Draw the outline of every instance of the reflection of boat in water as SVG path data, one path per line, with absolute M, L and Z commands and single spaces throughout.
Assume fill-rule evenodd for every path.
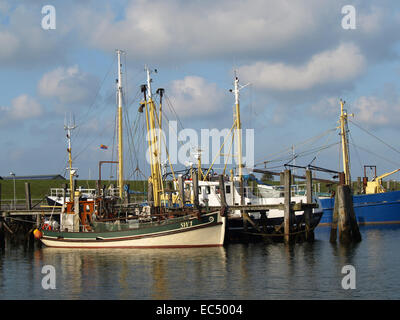
M 400 191 L 386 191 L 382 185 L 382 179 L 398 171 L 398 169 L 380 176 L 376 176 L 376 170 L 375 175 L 371 181 L 367 181 L 365 170 L 365 165 L 364 170 L 363 194 L 353 195 L 353 201 L 355 214 L 359 224 L 373 224 L 400 223 Z M 343 162 L 343 167 L 345 172 L 346 184 L 351 185 L 349 162 L 348 134 L 347 118 L 348 114 L 343 108 L 344 103 L 341 99 L 341 127 Z M 334 198 L 320 198 L 324 213 L 321 222 L 322 225 L 331 223 L 334 206 Z
M 193 294 L 205 296 L 210 293 L 223 289 L 227 273 L 227 263 L 228 259 L 225 247 L 209 247 L 196 250 L 190 248 L 174 249 L 164 248 L 147 250 L 139 249 L 104 249 L 98 250 L 73 248 L 73 249 L 44 247 L 40 250 L 36 250 L 40 255 L 35 258 L 39 277 L 42 266 L 47 264 L 53 265 L 57 272 L 57 287 L 63 290 L 53 290 L 53 299 L 93 299 L 93 297 L 112 299 L 179 299 L 183 294 L 186 298 Z M 183 287 L 182 283 L 191 284 Z M 40 286 L 40 279 L 37 284 Z M 238 255 L 236 259 L 240 261 Z
M 121 51 L 118 50 L 118 80 L 117 84 L 118 100 L 118 149 L 119 153 L 118 170 L 119 181 L 118 189 L 119 193 L 118 197 L 107 198 L 105 194 L 97 193 L 94 199 L 82 199 L 80 192 L 76 190 L 73 198 L 64 203 L 59 225 L 46 221 L 41 240 L 46 246 L 53 247 L 88 248 L 160 248 L 222 246 L 224 242 L 226 216 L 219 210 L 209 211 L 208 208 L 191 208 L 183 207 L 174 208 L 163 206 L 162 199 L 167 194 L 164 190 L 160 166 L 161 137 L 157 136 L 157 131 L 161 125 L 158 119 L 158 111 L 152 97 L 150 72 L 147 68 L 147 84 L 141 87 L 144 96 L 144 100 L 139 109 L 142 114 L 145 110 L 147 131 L 149 136 L 149 152 L 151 167 L 151 175 L 149 181 L 149 205 L 131 208 L 123 205 L 122 109 Z M 74 190 L 74 178 L 76 171 L 72 166 L 70 131 L 75 125 L 65 126 L 67 131 L 70 179 L 70 189 Z M 162 96 L 161 92 L 160 97 L 160 113 Z

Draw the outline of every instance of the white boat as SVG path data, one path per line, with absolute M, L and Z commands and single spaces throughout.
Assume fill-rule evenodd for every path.
M 123 205 L 122 156 L 122 89 L 120 52 L 118 49 L 118 142 L 119 160 L 118 174 L 119 178 L 118 193 L 119 198 L 106 199 L 106 195 L 101 194 L 92 199 L 82 199 L 80 192 L 75 192 L 74 197 L 63 203 L 63 207 L 58 228 L 54 229 L 55 224 L 50 221 L 43 225 L 43 230 L 40 235 L 42 243 L 50 247 L 77 248 L 166 248 L 220 246 L 224 244 L 226 217 L 220 210 L 209 211 L 184 207 L 176 208 L 166 208 L 162 206 L 161 197 L 166 195 L 162 187 L 163 183 L 159 163 L 159 143 L 154 143 L 157 139 L 155 132 L 157 124 L 155 119 L 161 110 L 161 100 L 160 104 L 160 111 L 157 110 L 155 103 L 152 99 L 150 72 L 147 67 L 147 86 L 143 84 L 144 101 L 141 105 L 142 111 L 145 110 L 147 129 L 154 141 L 150 142 L 149 154 L 151 162 L 150 190 L 152 190 L 153 197 L 150 201 L 151 205 L 140 208 L 135 208 L 135 212 Z M 66 126 L 67 131 L 70 177 L 70 189 L 74 190 L 74 184 L 73 177 L 75 172 L 72 168 L 70 130 L 76 126 Z

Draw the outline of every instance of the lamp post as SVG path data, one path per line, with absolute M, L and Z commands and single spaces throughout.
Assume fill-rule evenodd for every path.
M 16 210 L 16 189 L 15 178 L 15 174 L 14 172 L 10 172 L 10 176 L 13 176 L 14 194 L 14 210 Z

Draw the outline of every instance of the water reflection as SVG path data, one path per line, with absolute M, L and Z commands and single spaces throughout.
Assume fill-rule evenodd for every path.
M 215 299 L 396 299 L 400 298 L 400 279 L 398 275 L 400 263 L 400 253 L 397 245 L 400 240 L 400 226 L 360 227 L 363 241 L 357 244 L 343 245 L 338 242 L 334 244 L 329 243 L 329 228 L 317 230 L 315 242 L 286 246 L 282 243 L 262 244 L 232 244 L 222 248 L 182 249 L 93 249 L 65 249 L 45 248 L 28 250 L 12 245 L 8 246 L 0 258 L 0 299 Z M 343 265 L 352 264 L 357 270 L 357 290 L 345 290 L 340 286 L 344 276 L 341 272 Z M 43 265 L 53 265 L 56 270 L 56 290 L 45 290 L 40 286 L 44 275 L 41 272 Z
M 56 266 L 57 280 L 57 288 L 65 292 L 67 298 L 73 299 L 84 296 L 89 299 L 93 297 L 97 298 L 100 292 L 104 299 L 172 299 L 178 296 L 184 296 L 194 288 L 202 289 L 204 283 L 213 284 L 206 279 L 224 277 L 226 272 L 226 253 L 224 248 L 179 249 L 126 250 L 122 249 L 102 250 L 43 248 L 40 255 L 34 255 L 35 264 L 44 265 L 48 264 Z

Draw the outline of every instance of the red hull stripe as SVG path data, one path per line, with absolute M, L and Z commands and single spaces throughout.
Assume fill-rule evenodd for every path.
M 178 245 L 156 246 L 95 246 L 97 247 L 89 246 L 81 246 L 77 247 L 71 246 L 50 246 L 48 247 L 55 248 L 63 248 L 67 249 L 70 248 L 77 249 L 75 248 L 84 249 L 111 249 L 109 248 L 116 249 L 155 249 L 159 248 L 159 249 L 180 248 L 195 248 L 216 247 L 221 247 L 224 245 L 222 244 L 215 244 L 211 245 Z

